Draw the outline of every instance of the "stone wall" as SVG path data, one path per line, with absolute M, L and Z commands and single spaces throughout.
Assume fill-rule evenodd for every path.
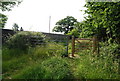
M 54 40 L 60 40 L 58 41 L 66 40 L 66 41 L 70 40 L 70 36 L 68 35 L 56 34 L 50 33 L 46 33 L 40 32 L 43 33 L 45 36 L 46 34 L 46 37 L 51 39 Z M 5 43 L 6 38 L 8 37 L 9 39 L 9 36 L 13 35 L 17 32 L 12 31 L 14 30 L 7 29 L 0 29 L 1 30 L 2 30 L 2 43 Z

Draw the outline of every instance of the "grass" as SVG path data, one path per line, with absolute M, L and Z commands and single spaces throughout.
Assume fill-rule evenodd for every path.
M 74 74 L 76 75 L 76 78 L 80 78 L 81 77 L 87 79 L 120 79 L 119 77 L 120 77 L 118 73 L 119 69 L 118 71 L 119 66 L 118 68 L 119 65 L 117 61 L 113 61 L 112 55 L 110 56 L 104 56 L 107 58 L 98 57 L 89 53 L 90 52 L 84 52 L 84 56 L 82 53 L 78 53 L 81 55 L 81 59 L 77 60 L 79 61 L 79 65 L 78 63 L 77 68 Z
M 26 66 L 30 66 L 33 67 L 30 65 L 33 65 L 37 63 L 38 61 L 39 63 L 44 61 L 54 56 L 54 57 L 56 56 L 61 57 L 64 52 L 65 51 L 59 50 L 62 48 L 64 47 L 62 45 L 54 44 L 48 44 L 47 47 L 39 46 L 38 46 L 34 48 L 28 48 L 30 49 L 26 51 L 28 52 L 18 49 L 13 49 L 3 48 L 3 57 L 2 55 L 3 59 L 3 66 L 2 64 L 3 70 L 3 78 L 8 78 L 15 74 L 15 75 L 24 69 L 28 67 Z M 55 50 L 49 50 L 50 48 L 54 49 Z M 58 47 L 60 49 L 58 50 L 56 50 Z
M 13 76 L 13 79 L 19 79 L 17 78 L 22 79 L 61 79 L 68 78 L 69 80 L 70 76 L 71 75 L 67 75 L 70 74 L 69 65 L 65 59 L 58 57 L 53 57 L 51 58 L 46 60 L 41 63 L 39 62 L 31 66 L 30 66 L 27 68 L 23 70 L 22 69 L 20 73 Z
M 45 46 L 38 46 L 34 48 L 29 48 L 29 50 L 25 51 L 24 51 L 17 49 L 10 49 L 4 48 L 3 51 L 3 79 L 120 79 L 120 74 L 118 73 L 119 69 L 119 60 L 115 59 L 113 53 L 112 55 L 111 48 L 108 46 L 103 46 L 99 49 L 103 51 L 101 51 L 99 56 L 94 54 L 93 54 L 91 50 L 84 50 L 80 52 L 78 52 L 78 56 L 79 54 L 80 58 L 75 58 L 61 57 L 65 52 L 63 50 L 65 49 L 64 46 L 61 45 L 57 43 L 52 43 L 54 44 L 48 44 Z M 52 48 L 53 49 L 58 49 L 60 50 L 48 50 Z M 114 48 L 113 46 L 112 50 Z

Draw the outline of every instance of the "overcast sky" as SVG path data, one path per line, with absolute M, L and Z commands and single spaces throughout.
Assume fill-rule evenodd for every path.
M 49 31 L 49 16 L 51 16 L 51 23 L 50 28 L 51 26 L 51 33 L 52 31 L 52 30 L 55 25 L 55 23 L 61 19 L 65 18 L 67 16 L 72 16 L 78 20 L 78 21 L 82 21 L 84 17 L 83 14 L 85 13 L 80 11 L 81 10 L 85 10 L 85 8 L 83 7 L 85 4 L 85 0 L 23 0 L 23 1 L 19 6 L 12 9 L 13 10 L 9 12 L 5 12 L 8 16 L 8 20 L 6 25 L 5 28 L 6 29 L 12 29 L 12 25 L 15 23 L 17 23 L 21 28 L 22 26 L 24 30 L 31 31 L 50 32 Z

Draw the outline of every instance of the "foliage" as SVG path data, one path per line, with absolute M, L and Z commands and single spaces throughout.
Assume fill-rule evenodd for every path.
M 6 15 L 0 13 L 0 28 L 4 28 L 5 24 L 7 20 L 8 19 Z
M 83 24 L 83 22 L 77 22 L 77 23 L 73 25 L 75 26 L 72 31 L 69 31 L 67 35 L 72 35 L 76 37 L 80 37 L 82 35 L 80 35 L 82 31 L 83 26 L 82 28 Z
M 69 67 L 67 61 L 61 58 L 55 57 L 53 57 L 49 59 L 44 61 L 41 63 L 38 62 L 35 66 L 34 64 L 34 67 L 30 67 L 25 69 L 18 74 L 14 76 L 13 77 L 13 78 L 18 79 L 18 78 L 21 79 L 63 79 L 67 77 L 68 79 L 69 77 L 70 70 L 68 69 Z
M 20 70 L 21 68 L 25 67 L 25 64 L 26 66 L 28 62 L 29 64 L 29 59 L 27 59 L 28 56 L 23 55 L 25 56 L 19 56 L 19 58 L 15 57 L 17 58 L 13 58 L 12 57 L 12 55 L 10 56 L 6 55 L 9 57 L 10 57 L 13 59 L 6 60 L 3 60 L 2 67 L 3 67 L 2 71 L 3 73 L 10 72 L 14 71 L 13 72 L 16 70 Z M 8 74 L 10 73 L 6 73 Z M 5 76 L 7 76 L 6 74 Z M 17 55 L 17 54 L 16 53 L 16 55 Z
M 67 34 L 67 35 L 71 35 L 77 37 L 79 37 L 80 32 L 79 34 L 78 29 L 75 29 L 74 27 L 74 29 Z
M 19 27 L 17 23 L 14 23 L 13 26 L 12 30 L 13 29 L 15 31 L 20 31 L 18 29 Z
M 61 57 L 62 55 L 65 51 L 62 50 L 62 48 L 65 48 L 61 45 L 57 44 L 53 43 L 54 44 L 48 44 L 44 46 L 41 46 L 31 47 L 27 50 L 25 51 L 21 49 L 17 49 L 13 48 L 15 49 L 11 48 L 13 49 L 6 48 L 5 45 L 2 49 L 2 54 L 3 52 L 2 57 L 3 64 L 2 65 L 3 69 L 2 71 L 4 75 L 4 77 L 8 77 L 9 75 L 13 75 L 10 73 L 16 73 L 16 71 L 23 70 L 21 69 L 26 68 L 27 65 L 31 65 L 33 62 L 33 64 L 37 62 L 38 61 L 40 62 L 45 60 L 47 59 L 55 56 L 56 57 Z M 52 49 L 54 50 L 51 50 Z
M 99 57 L 96 56 L 91 54 L 88 50 L 88 52 L 86 51 L 85 50 L 83 55 L 83 53 L 79 53 L 80 55 L 80 57 L 81 59 L 76 60 L 80 62 L 79 63 L 76 67 L 76 72 L 75 70 L 74 74 L 76 77 L 76 78 L 80 79 L 78 78 L 89 79 L 119 79 L 119 73 L 118 75 L 119 68 L 118 70 L 119 66 L 119 62 L 116 60 L 113 61 L 113 55 L 109 53 L 110 54 L 106 54 L 105 51 L 101 52 Z
M 39 46 L 32 48 L 29 49 L 29 53 L 27 54 L 33 54 L 33 59 L 35 57 L 36 60 L 36 57 L 40 59 L 45 59 L 49 57 L 56 56 L 62 56 L 65 52 L 67 50 L 63 50 L 65 49 L 63 45 L 55 43 L 48 43 L 44 46 Z
M 116 59 L 112 53 L 114 53 L 114 50 L 111 49 L 116 49 L 116 47 L 119 47 L 114 44 L 115 45 L 110 45 L 102 43 L 100 44 L 101 48 L 99 49 L 103 51 L 100 51 L 100 55 L 99 56 L 92 54 L 93 53 L 89 50 L 84 50 L 78 53 L 79 56 L 80 54 L 80 58 L 72 58 L 74 59 L 69 58 L 65 58 L 61 57 L 58 53 L 63 54 L 59 52 L 58 51 L 57 53 L 58 49 L 55 53 L 54 50 L 49 50 L 49 48 L 56 48 L 56 46 L 54 45 L 47 45 L 43 47 L 42 46 L 33 48 L 28 48 L 30 49 L 26 51 L 28 52 L 24 52 L 23 50 L 9 49 L 4 49 L 3 52 L 3 79 L 9 79 L 7 78 L 16 79 L 120 79 L 119 76 L 120 76 L 118 72 L 119 68 L 119 59 Z M 17 54 L 17 53 L 21 53 L 22 54 Z M 19 52 L 20 51 L 22 52 Z
M 19 5 L 22 1 L 23 0 L 12 0 L 14 1 L 7 0 L 9 1 L 5 0 L 1 0 L 0 3 L 0 10 L 5 11 L 10 11 L 12 7 L 13 8 L 15 5 Z
M 112 54 L 115 59 L 119 59 L 120 57 L 120 44 L 112 43 L 111 43 L 103 42 L 105 43 L 101 42 L 100 44 L 101 50 L 105 51 L 105 54 L 109 54 L 108 53 Z
M 24 51 L 19 49 L 9 49 L 7 48 L 3 49 L 3 55 L 2 53 L 3 59 L 3 79 L 44 79 L 106 79 L 120 79 L 119 69 L 119 65 L 120 61 L 118 56 L 119 52 L 119 45 L 114 43 L 113 44 L 105 43 L 100 42 L 100 50 L 101 50 L 99 55 L 93 54 L 91 50 L 87 50 L 83 49 L 80 53 L 79 51 L 78 54 L 80 58 L 77 58 L 75 57 L 71 59 L 72 58 L 65 58 L 60 56 L 65 52 L 59 49 L 64 49 L 64 46 L 58 43 L 48 42 L 45 46 L 40 46 L 28 48 L 30 49 L 25 51 L 28 51 L 26 52 Z M 89 45 L 85 43 L 89 41 L 83 41 L 82 39 L 81 44 L 82 45 Z M 51 49 L 56 49 L 54 50 L 49 50 Z M 78 46 L 78 47 L 82 48 L 79 46 Z M 71 46 L 70 47 L 71 49 Z
M 0 10 L 3 11 L 11 11 L 11 7 L 12 9 L 15 5 L 19 5 L 22 1 L 23 0 L 11 0 L 13 1 L 7 0 L 0 0 Z M 7 17 L 7 16 L 1 13 L 0 14 L 0 28 L 4 28 L 5 25 L 8 18 Z
M 34 32 L 27 32 L 21 31 L 23 32 L 19 32 L 10 37 L 7 41 L 7 46 L 10 48 L 16 48 L 24 50 L 30 48 L 28 47 L 34 46 L 35 43 L 32 43 L 31 38 L 34 37 L 37 39 L 35 40 L 39 40 L 39 43 L 45 43 L 45 37 L 42 33 Z
M 55 56 L 59 56 L 66 55 L 66 51 L 67 51 L 64 45 L 63 44 L 52 42 L 54 43 L 49 43 L 46 45 L 50 48 L 47 49 L 49 49 L 48 53 L 51 55 Z
M 87 36 L 98 35 L 99 38 L 102 39 L 107 40 L 112 39 L 111 43 L 113 41 L 114 41 L 118 43 L 120 42 L 119 38 L 120 36 L 120 32 L 119 34 L 120 30 L 119 28 L 120 20 L 119 22 L 120 17 L 119 12 L 120 14 L 120 5 L 119 7 L 120 3 L 118 2 L 87 2 L 85 6 L 88 9 L 84 12 L 88 14 L 88 18 L 87 16 L 85 21 L 82 22 L 84 22 L 82 30 L 82 35 L 85 36 L 83 35 Z
M 66 18 L 62 19 L 57 22 L 55 28 L 54 26 L 53 31 L 58 32 L 64 32 L 62 33 L 66 34 L 74 28 L 74 24 L 77 23 L 77 19 L 75 19 L 75 18 L 71 16 L 67 16 Z

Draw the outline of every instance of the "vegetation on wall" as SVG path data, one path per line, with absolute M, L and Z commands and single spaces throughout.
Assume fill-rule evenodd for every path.
M 35 38 L 36 36 L 36 41 L 41 41 L 38 43 L 45 43 L 45 35 L 41 34 L 43 33 L 37 32 L 31 32 L 25 31 L 27 32 L 23 31 L 20 31 L 22 32 L 18 32 L 12 36 L 7 40 L 6 45 L 8 48 L 12 48 L 17 49 L 15 48 L 19 49 L 23 49 L 23 50 L 27 49 L 32 46 L 34 46 L 35 42 L 34 43 L 31 41 L 32 37 Z

